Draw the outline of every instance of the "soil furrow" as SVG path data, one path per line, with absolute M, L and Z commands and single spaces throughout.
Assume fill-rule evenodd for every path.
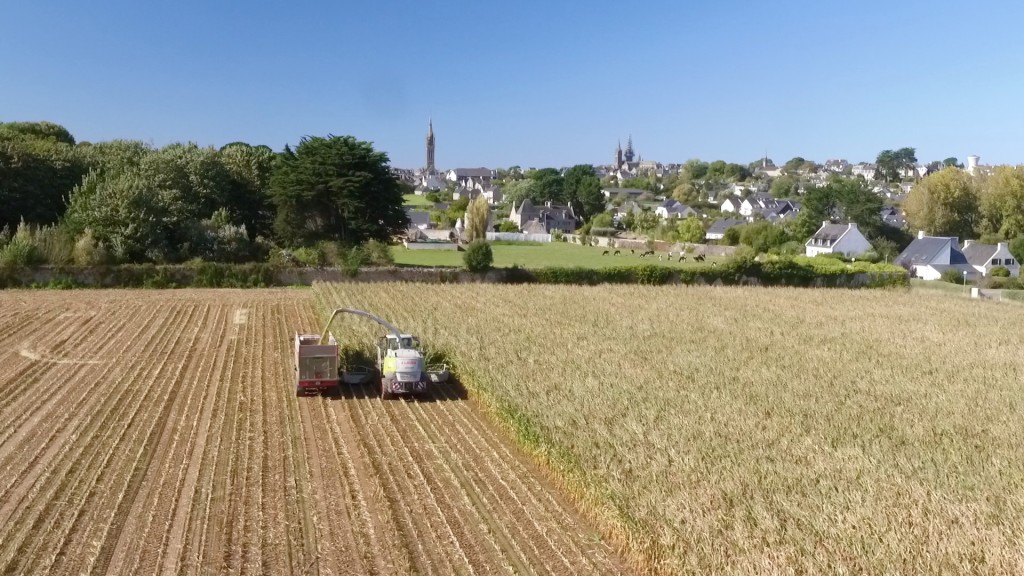
M 92 461 L 110 453 L 112 447 L 127 431 L 127 427 L 114 425 L 121 417 L 133 417 L 150 390 L 126 386 L 112 387 L 113 393 L 103 399 L 105 410 L 86 412 L 81 426 L 52 445 L 53 453 L 43 460 L 42 464 L 21 480 L 12 492 L 5 497 L 4 504 L 0 509 L 0 524 L 12 529 L 34 518 L 39 522 L 39 507 L 45 508 L 52 505 L 65 504 L 65 499 L 55 496 L 69 484 L 77 486 L 78 477 L 87 472 Z M 25 545 L 23 540 L 28 534 L 19 536 L 8 533 L 2 540 L 2 544 L 20 548 Z M 183 311 L 173 310 L 161 319 L 164 324 L 173 324 L 180 316 Z M 134 373 L 143 370 L 136 362 L 124 361 Z M 78 451 L 76 441 L 79 437 L 87 440 Z M 68 474 L 67 469 L 78 470 L 72 474 Z M 69 406 L 68 410 L 75 410 L 78 406 Z M 16 509 L 19 516 L 11 518 Z M 50 478 L 61 479 L 51 483 Z

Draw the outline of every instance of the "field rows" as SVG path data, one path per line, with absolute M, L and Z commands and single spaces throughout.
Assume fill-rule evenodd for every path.
M 368 389 L 349 389 L 339 398 L 294 398 L 289 341 L 294 330 L 319 331 L 309 292 L 283 290 L 142 292 L 0 293 L 0 573 L 175 574 L 179 573 L 284 574 L 621 574 L 624 565 L 539 473 L 490 426 L 456 386 L 441 389 L 427 402 L 382 402 Z

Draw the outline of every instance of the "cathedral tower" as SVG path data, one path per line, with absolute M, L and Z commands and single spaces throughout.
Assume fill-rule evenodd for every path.
M 630 134 L 627 141 L 627 145 L 626 149 L 624 153 L 625 161 L 628 163 L 633 163 L 635 154 L 633 147 L 632 139 Z
M 432 174 L 436 172 L 435 161 L 435 138 L 432 126 L 432 117 L 428 123 L 428 133 L 426 139 L 426 169 L 427 173 Z

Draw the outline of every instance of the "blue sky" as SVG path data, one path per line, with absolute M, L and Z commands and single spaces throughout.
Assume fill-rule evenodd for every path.
M 632 134 L 639 155 L 668 163 L 694 158 L 749 162 L 767 153 L 778 163 L 790 158 L 872 160 L 880 149 L 915 146 L 921 161 L 980 154 L 983 163 L 1024 163 L 1024 73 L 1024 43 L 1019 35 L 1024 3 L 992 1 L 962 2 L 899 0 L 841 3 L 805 1 L 609 2 L 451 0 L 447 2 L 348 1 L 242 2 L 183 0 L 177 2 L 0 0 L 0 121 L 48 120 L 64 124 L 80 140 L 139 139 L 159 145 L 182 140 L 217 146 L 239 140 L 281 148 L 307 134 L 350 134 L 375 143 L 400 167 L 422 167 L 427 118 L 434 118 L 438 167 L 554 166 L 610 162 L 617 140 Z

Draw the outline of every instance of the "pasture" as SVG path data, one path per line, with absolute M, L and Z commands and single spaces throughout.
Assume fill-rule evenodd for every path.
M 611 249 L 609 255 L 602 255 L 608 248 L 588 247 L 562 242 L 551 243 L 497 243 L 492 246 L 495 267 L 507 267 L 518 266 L 523 268 L 568 267 L 600 268 L 651 263 L 681 268 L 696 265 L 693 261 L 694 255 L 687 255 L 686 262 L 681 263 L 675 258 L 670 261 L 664 253 L 660 253 L 640 259 L 641 250 L 636 250 L 634 255 L 627 249 L 621 250 L 618 256 L 613 255 L 616 249 Z M 392 253 L 397 266 L 444 267 L 463 267 L 463 252 L 432 250 L 410 250 L 400 246 L 393 246 Z M 705 265 L 717 259 L 709 256 Z M 663 260 L 658 261 L 658 254 L 663 255 Z

